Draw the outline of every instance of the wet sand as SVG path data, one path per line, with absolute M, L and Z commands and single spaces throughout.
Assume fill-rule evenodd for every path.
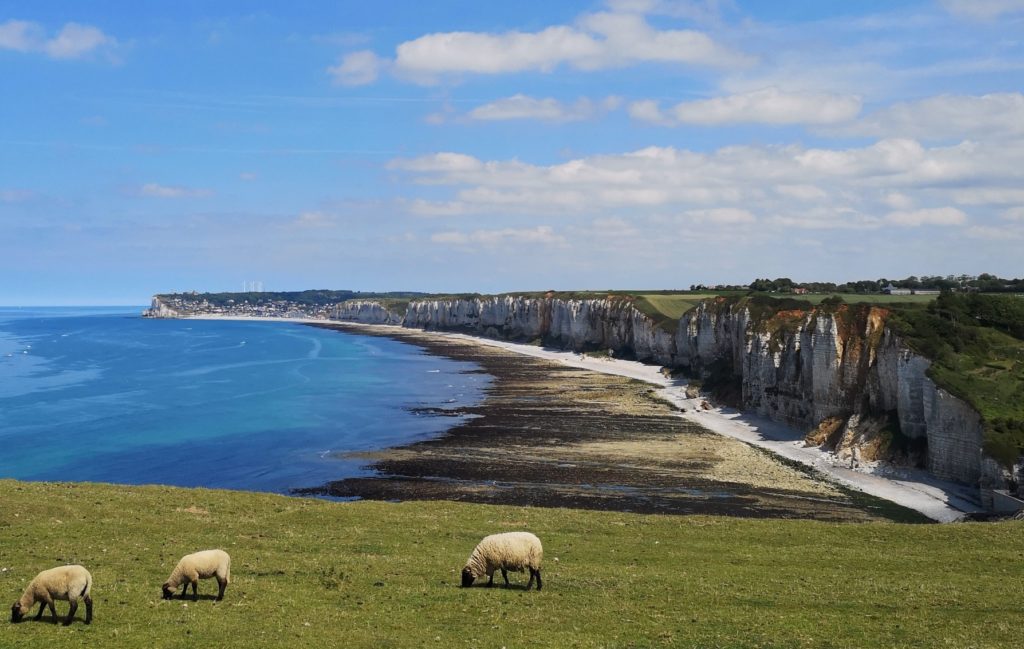
M 678 408 L 664 400 L 657 387 L 630 377 L 593 371 L 519 353 L 474 340 L 401 328 L 343 324 L 309 323 L 319 327 L 393 338 L 425 348 L 432 354 L 473 362 L 494 378 L 481 405 L 456 412 L 439 409 L 418 409 L 419 416 L 469 416 L 439 438 L 359 456 L 378 474 L 374 477 L 346 479 L 303 492 L 381 500 L 457 500 L 482 503 L 561 507 L 674 514 L 700 514 L 851 521 L 884 519 L 925 520 L 919 514 L 884 500 L 851 490 L 795 463 L 785 463 L 777 457 L 678 416 Z

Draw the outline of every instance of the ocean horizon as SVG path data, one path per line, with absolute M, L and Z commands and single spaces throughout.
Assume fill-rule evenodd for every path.
M 216 320 L 148 320 L 139 316 L 143 307 L 88 307 L 0 307 L 0 466 L 0 477 L 27 480 L 87 481 L 221 488 L 288 493 L 293 489 L 319 486 L 331 480 L 371 474 L 362 461 L 344 455 L 409 443 L 439 435 L 463 418 L 422 414 L 418 409 L 467 407 L 479 403 L 490 378 L 471 363 L 432 356 L 420 348 L 394 340 L 316 328 L 295 323 Z

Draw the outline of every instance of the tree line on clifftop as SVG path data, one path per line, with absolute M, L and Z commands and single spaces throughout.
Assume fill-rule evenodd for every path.
M 1024 279 L 1005 279 L 986 273 L 977 276 L 961 275 L 933 276 L 912 276 L 902 279 L 894 279 L 880 278 L 876 280 L 863 280 L 840 283 L 824 282 L 796 282 L 789 278 L 783 277 L 774 279 L 762 278 L 756 279 L 746 286 L 730 285 L 709 286 L 701 284 L 691 285 L 690 289 L 694 291 L 713 290 L 748 290 L 760 292 L 793 293 L 797 289 L 804 289 L 810 293 L 835 293 L 876 294 L 891 286 L 895 288 L 929 290 L 945 290 L 990 293 L 1024 293 Z

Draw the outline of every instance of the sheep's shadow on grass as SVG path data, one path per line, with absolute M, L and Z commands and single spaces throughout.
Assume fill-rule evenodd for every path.
M 188 595 L 184 597 L 177 595 L 166 601 L 179 602 L 206 601 L 217 601 L 217 595 L 213 594 L 199 594 L 197 599 L 193 599 L 193 595 Z
M 57 624 L 64 625 L 67 619 L 67 613 L 62 614 L 58 612 L 56 617 L 47 613 L 38 619 L 34 616 L 24 618 L 21 623 L 29 623 L 51 625 Z M 77 615 L 72 619 L 71 624 L 85 624 L 85 619 L 83 615 Z
M 487 583 L 480 583 L 478 584 L 474 584 L 463 588 L 474 589 L 497 590 L 512 590 L 527 591 L 532 589 L 525 584 L 518 584 L 500 585 L 496 583 L 492 585 L 488 585 Z

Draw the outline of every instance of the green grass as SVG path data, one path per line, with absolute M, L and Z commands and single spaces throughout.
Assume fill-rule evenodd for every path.
M 1024 327 L 1018 313 L 1009 308 L 1020 310 L 1024 303 L 1015 297 L 981 297 L 947 296 L 927 308 L 907 307 L 895 310 L 889 322 L 914 349 L 933 361 L 928 374 L 938 385 L 968 403 L 981 414 L 983 420 L 986 452 L 1009 469 L 1024 451 L 1024 339 L 1004 333 L 1004 329 L 1020 334 Z
M 411 301 L 410 299 L 399 299 L 383 298 L 374 300 L 387 310 L 400 316 L 404 316 Z
M 88 628 L 79 621 L 67 629 L 46 623 L 0 624 L 0 647 L 240 647 L 1019 647 L 1020 602 L 1024 599 L 1024 523 L 929 525 L 875 524 L 843 525 L 801 521 L 657 516 L 448 503 L 339 503 L 236 492 L 0 481 L 0 589 L 12 603 L 37 571 L 67 562 L 83 562 L 94 574 L 95 621 Z M 457 588 L 460 567 L 484 534 L 515 529 L 533 530 L 545 542 L 544 590 Z M 217 546 L 233 554 L 232 581 L 223 602 L 161 601 L 159 587 L 181 554 Z M 215 593 L 213 581 L 202 581 L 200 595 Z
M 641 294 L 636 297 L 635 307 L 657 321 L 662 318 L 677 322 L 686 312 L 696 307 L 701 301 L 715 297 L 715 293 L 684 293 L 680 294 Z
M 818 304 L 824 299 L 837 295 L 847 303 L 854 304 L 866 303 L 883 305 L 904 304 L 928 304 L 936 299 L 937 295 L 898 295 L 876 294 L 836 293 L 826 293 L 822 294 L 813 294 L 793 295 L 792 297 L 809 301 L 814 304 Z

